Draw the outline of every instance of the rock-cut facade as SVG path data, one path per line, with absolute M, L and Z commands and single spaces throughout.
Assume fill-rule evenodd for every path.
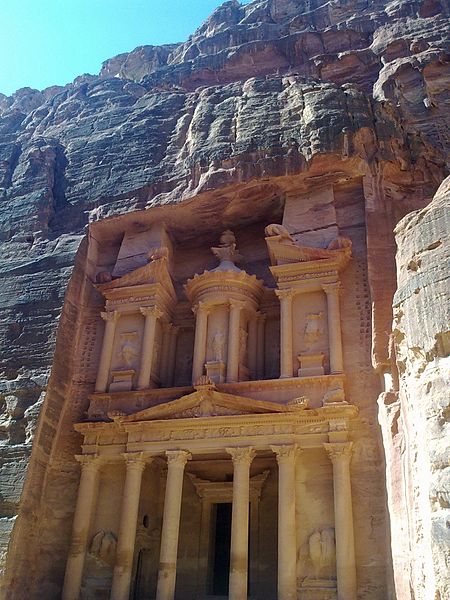
M 442 600 L 450 596 L 448 401 L 449 328 L 448 277 L 449 185 L 448 172 L 448 4 L 442 0 L 392 1 L 255 0 L 244 5 L 226 1 L 185 43 L 142 47 L 106 61 L 98 75 L 83 75 L 67 86 L 0 95 L 0 326 L 0 597 L 9 600 L 247 600 Z

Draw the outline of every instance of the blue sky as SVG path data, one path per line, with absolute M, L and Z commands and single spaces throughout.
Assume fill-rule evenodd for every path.
M 20 87 L 44 88 L 54 84 L 63 85 L 71 81 L 78 75 L 85 73 L 98 73 L 103 61 L 117 54 L 131 50 L 138 45 L 171 43 L 185 40 L 223 0 L 0 0 L 0 92 L 9 95 Z

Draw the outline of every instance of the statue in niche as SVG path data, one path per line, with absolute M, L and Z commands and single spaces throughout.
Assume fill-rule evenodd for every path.
M 122 333 L 120 337 L 121 343 L 119 351 L 119 355 L 122 365 L 129 368 L 133 367 L 135 362 L 139 355 L 137 344 L 136 345 L 137 332 L 125 332 L 127 333 Z
M 114 567 L 117 542 L 116 536 L 110 531 L 99 530 L 93 537 L 90 546 L 89 553 L 98 560 L 112 567 Z
M 308 347 L 314 345 L 323 335 L 323 312 L 317 313 L 311 313 L 306 316 L 306 322 L 304 330 L 304 339 Z
M 309 547 L 309 558 L 310 558 L 313 570 L 313 575 L 315 579 L 325 579 L 330 578 L 335 560 L 335 534 L 333 528 L 325 528 L 321 530 L 317 529 L 310 535 L 308 543 Z
M 247 346 L 247 340 L 248 334 L 244 329 L 240 328 L 239 333 L 239 364 L 243 365 L 246 364 Z
M 224 357 L 225 343 L 225 335 L 221 332 L 217 331 L 214 335 L 211 341 L 211 347 L 214 361 L 223 361 Z

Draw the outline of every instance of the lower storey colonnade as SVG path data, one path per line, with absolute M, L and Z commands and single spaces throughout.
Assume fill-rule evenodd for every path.
M 270 445 L 278 466 L 278 537 L 277 600 L 298 600 L 298 588 L 299 532 L 302 526 L 298 516 L 302 514 L 303 491 L 305 486 L 302 464 L 308 451 L 295 444 Z M 352 442 L 324 443 L 323 445 L 333 465 L 333 482 L 336 552 L 337 600 L 356 600 L 356 575 L 350 471 Z M 233 462 L 231 531 L 228 599 L 233 600 L 246 600 L 248 596 L 250 473 L 251 464 L 258 452 L 258 448 L 250 446 L 222 448 Z M 142 477 L 146 466 L 158 456 L 141 452 L 130 452 L 123 455 L 126 469 L 120 513 L 116 552 L 110 596 L 110 600 L 126 600 L 130 598 Z M 156 600 L 173 600 L 175 596 L 181 510 L 185 469 L 187 461 L 194 460 L 190 450 L 166 450 L 167 470 L 157 583 Z M 100 468 L 109 460 L 102 455 L 86 455 L 76 457 L 81 464 L 81 477 L 73 524 L 72 540 L 68 557 L 62 596 L 63 600 L 79 600 L 82 587 L 84 566 L 88 550 L 90 530 L 98 494 Z

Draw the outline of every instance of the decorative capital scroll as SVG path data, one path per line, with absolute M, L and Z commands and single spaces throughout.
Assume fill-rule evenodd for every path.
M 145 317 L 153 317 L 156 319 L 160 319 L 163 315 L 163 313 L 158 307 L 154 306 L 152 307 L 141 307 L 140 310 L 141 314 Z
M 276 454 L 276 459 L 279 465 L 283 462 L 283 464 L 292 460 L 295 461 L 298 454 L 298 449 L 297 445 L 293 444 L 287 445 L 271 445 L 270 447 L 272 451 Z
M 75 455 L 75 459 L 81 464 L 82 471 L 91 471 L 96 472 L 99 468 L 101 464 L 101 460 L 97 454 L 86 454 L 84 455 Z
M 126 465 L 127 470 L 139 470 L 143 471 L 146 465 L 150 463 L 152 459 L 147 457 L 143 452 L 132 452 L 128 453 L 123 453 L 123 455 Z
M 281 301 L 285 301 L 288 299 L 292 299 L 294 295 L 294 290 L 290 289 L 277 289 L 276 288 L 275 293 L 280 300 L 281 303 Z
M 344 443 L 324 443 L 325 450 L 326 450 L 333 464 L 339 461 L 341 461 L 349 463 L 351 459 L 353 451 L 353 442 L 346 442 Z
M 102 312 L 100 313 L 102 318 L 106 323 L 111 322 L 116 323 L 119 316 L 119 312 L 114 310 L 115 311 L 108 311 Z
M 249 467 L 255 455 L 255 450 L 251 447 L 237 447 L 235 448 L 225 448 L 226 452 L 231 455 L 233 464 L 245 464 Z
M 199 301 L 196 305 L 192 307 L 192 311 L 197 317 L 198 313 L 209 314 L 211 307 L 209 304 L 203 301 Z
M 322 288 L 324 292 L 328 295 L 339 295 L 342 289 L 339 281 L 336 282 L 322 284 Z
M 230 299 L 229 301 L 230 311 L 235 310 L 242 310 L 246 307 L 246 303 L 244 301 L 240 300 Z
M 177 466 L 184 467 L 187 461 L 193 457 L 189 451 L 181 450 L 166 450 L 167 462 L 169 467 L 172 465 Z

